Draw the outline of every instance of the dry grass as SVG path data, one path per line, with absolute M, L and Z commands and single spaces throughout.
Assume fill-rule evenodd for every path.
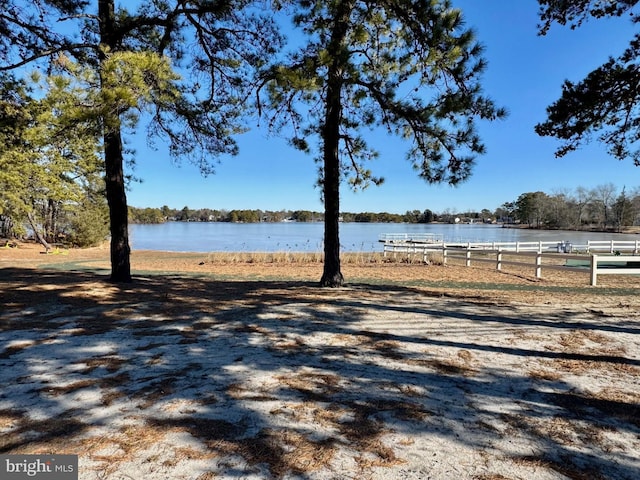
M 547 366 L 557 373 L 565 372 L 577 375 L 593 372 L 600 371 L 604 374 L 614 372 L 631 376 L 640 376 L 640 367 L 630 363 L 625 358 L 627 351 L 625 346 L 615 342 L 608 335 L 587 330 L 573 330 L 559 336 L 557 341 L 558 349 L 565 357 L 543 362 Z
M 243 457 L 249 465 L 266 465 L 274 478 L 280 478 L 287 474 L 307 474 L 327 466 L 335 456 L 337 449 L 334 439 L 313 440 L 299 432 L 292 430 L 270 429 L 262 429 L 253 437 L 243 437 L 243 428 L 222 420 L 201 418 L 196 421 L 192 419 L 162 420 L 148 422 L 144 428 L 145 434 L 136 436 L 134 429 L 125 429 L 122 436 L 117 439 L 119 448 L 127 457 L 133 453 L 157 443 L 169 432 L 187 432 L 203 441 L 207 448 L 207 454 L 193 449 L 188 449 L 181 452 L 177 451 L 172 461 L 178 461 L 181 456 L 187 455 L 191 458 L 210 458 L 230 455 Z M 211 474 L 204 474 L 201 478 L 217 478 Z
M 282 384 L 302 395 L 304 399 L 312 401 L 329 401 L 331 395 L 339 391 L 340 387 L 341 378 L 335 374 L 330 373 L 308 372 L 304 372 L 293 376 L 289 375 L 283 375 L 276 377 Z
M 506 477 L 500 474 L 484 474 L 486 475 L 475 476 L 474 475 L 473 480 L 513 480 L 508 477 Z
M 567 349 L 576 349 L 587 346 L 590 344 L 595 344 L 588 349 L 592 350 L 593 347 L 601 349 L 601 346 L 610 343 L 612 340 L 603 334 L 587 330 L 574 330 L 567 334 L 561 335 L 558 341 L 559 344 Z
M 282 252 L 212 252 L 207 254 L 201 264 L 223 265 L 234 264 L 310 264 L 315 265 L 322 264 L 324 260 L 324 254 L 320 252 Z M 343 252 L 341 256 L 341 263 L 345 265 L 415 264 L 442 264 L 442 255 L 430 253 L 426 257 L 421 254 L 408 254 L 395 255 L 391 254 L 385 255 L 379 252 Z
M 9 358 L 13 355 L 18 353 L 34 344 L 34 342 L 28 341 L 23 341 L 25 342 L 16 343 L 6 348 L 0 355 L 0 359 L 4 359 Z
M 550 469 L 559 473 L 565 477 L 572 480 L 610 480 L 609 478 L 598 472 L 594 471 L 586 471 L 572 464 L 569 458 L 563 463 L 541 456 L 526 456 L 513 458 L 514 463 L 530 467 Z
M 407 359 L 406 363 L 410 365 L 420 366 L 444 375 L 471 377 L 478 373 L 477 369 L 470 365 L 470 359 L 465 359 L 458 356 L 447 359 L 433 359 L 427 358 L 411 359 Z
M 140 453 L 163 441 L 169 433 L 182 431 L 179 427 L 169 428 L 151 424 L 143 425 L 130 425 L 121 427 L 117 434 L 108 437 L 98 436 L 93 436 L 86 438 L 80 442 L 79 447 L 84 454 L 91 457 L 93 461 L 98 462 L 99 467 L 93 467 L 106 477 L 117 471 L 120 462 L 130 461 Z M 212 454 L 203 452 L 190 448 L 181 447 L 174 450 L 171 458 L 162 459 L 165 466 L 173 463 L 177 464 L 182 459 L 187 458 L 202 459 L 211 458 Z M 156 461 L 161 459 L 148 458 L 148 461 Z
M 554 381 L 558 380 L 562 378 L 561 374 L 554 370 L 537 369 L 533 369 L 528 372 L 528 376 L 533 379 L 544 381 Z
M 245 457 L 250 459 L 252 464 L 264 464 L 269 465 L 271 474 L 276 478 L 280 478 L 287 474 L 307 475 L 312 472 L 328 466 L 337 452 L 337 448 L 333 439 L 313 441 L 306 436 L 298 432 L 290 430 L 283 430 L 267 429 L 260 432 L 258 436 L 249 441 L 241 442 L 239 446 Z
M 91 427 L 76 419 L 73 411 L 64 412 L 57 419 L 36 420 L 30 419 L 25 412 L 11 410 L 0 413 L 0 422 L 6 423 L 13 428 L 8 432 L 4 432 L 0 438 L 0 453 L 41 454 L 64 451 L 71 453 L 78 452 L 73 447 L 73 443 L 69 440 L 76 437 Z
M 9 429 L 22 419 L 24 413 L 15 409 L 5 409 L 0 411 L 0 430 Z
M 484 299 L 494 303 L 519 302 L 529 304 L 544 304 L 579 303 L 608 316 L 607 306 L 623 307 L 631 312 L 640 306 L 640 276 L 604 275 L 599 281 L 598 288 L 589 288 L 589 271 L 560 271 L 543 268 L 543 279 L 536 279 L 534 267 L 504 265 L 502 271 L 495 271 L 495 265 L 478 262 L 464 268 L 464 260 L 458 261 L 452 260 L 444 267 L 437 255 L 428 259 L 429 265 L 424 264 L 421 254 L 408 259 L 406 255 L 386 256 L 374 253 L 343 253 L 342 258 L 342 271 L 347 282 L 413 286 L 425 289 L 429 294 Z M 194 274 L 234 281 L 248 280 L 317 282 L 322 274 L 322 257 L 320 253 L 297 254 L 285 252 L 267 253 L 183 253 L 148 251 L 132 251 L 131 263 L 135 275 L 151 275 Z M 38 246 L 26 244 L 18 248 L 0 249 L 0 266 L 25 269 L 50 268 L 65 270 L 100 270 L 105 275 L 110 266 L 108 248 L 70 250 L 68 255 L 40 255 Z M 106 286 L 98 281 L 90 283 L 85 281 L 80 291 L 72 293 L 76 302 L 84 298 L 87 305 L 112 302 L 119 292 L 115 286 Z M 32 302 L 47 301 L 46 281 L 36 285 L 15 285 L 5 301 L 7 306 L 21 307 L 20 297 L 28 295 Z M 129 313 L 115 305 L 113 311 L 108 314 L 114 318 Z M 168 292 L 165 300 L 178 300 L 173 292 Z
M 373 417 L 386 410 L 394 412 L 397 410 L 410 412 L 414 410 L 394 402 L 390 405 L 379 402 L 374 403 L 364 402 L 353 402 L 351 406 L 353 413 L 353 420 L 341 422 L 337 426 L 339 431 L 359 453 L 355 459 L 362 473 L 373 467 L 382 466 L 390 466 L 404 463 L 395 454 L 394 450 L 384 443 L 382 437 L 394 432 L 380 420 Z

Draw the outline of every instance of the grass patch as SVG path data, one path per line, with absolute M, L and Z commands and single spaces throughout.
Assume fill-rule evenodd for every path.
M 325 255 L 321 252 L 210 252 L 200 264 L 292 264 L 315 265 L 323 264 Z M 422 254 L 385 255 L 380 252 L 342 252 L 340 256 L 342 265 L 401 264 L 442 264 L 442 255 L 429 254 L 424 259 Z

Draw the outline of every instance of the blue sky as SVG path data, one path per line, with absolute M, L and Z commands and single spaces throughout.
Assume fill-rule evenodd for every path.
M 559 144 L 555 139 L 538 137 L 533 129 L 535 124 L 545 119 L 545 108 L 559 97 L 564 79 L 578 81 L 612 55 L 616 56 L 623 51 L 634 33 L 634 27 L 628 18 L 591 21 L 575 31 L 555 24 L 545 38 L 537 36 L 538 3 L 534 0 L 453 0 L 453 5 L 462 9 L 468 25 L 474 28 L 478 38 L 485 47 L 485 56 L 489 64 L 483 78 L 484 91 L 499 105 L 508 108 L 509 115 L 505 120 L 479 124 L 479 131 L 487 147 L 487 154 L 478 158 L 471 178 L 459 186 L 430 185 L 419 179 L 404 157 L 409 145 L 396 138 L 384 136 L 371 139 L 382 155 L 370 164 L 373 174 L 386 177 L 383 185 L 355 193 L 343 188 L 341 198 L 341 210 L 353 212 L 366 211 L 403 213 L 408 210 L 428 208 L 435 212 L 493 209 L 508 201 L 513 201 L 522 193 L 540 190 L 550 194 L 562 189 L 573 190 L 580 185 L 589 188 L 606 183 L 630 189 L 640 186 L 640 169 L 629 162 L 621 162 L 608 156 L 604 148 L 595 142 L 558 160 L 553 153 Z M 239 137 L 240 155 L 222 159 L 213 176 L 202 177 L 196 168 L 184 163 L 177 167 L 163 149 L 148 151 L 143 140 L 133 144 L 137 152 L 135 174 L 144 182 L 132 184 L 128 196 L 129 204 L 138 207 L 151 207 L 236 209 L 291 210 L 323 210 L 316 183 L 316 166 L 312 159 L 288 146 L 285 141 L 252 124 L 252 131 Z

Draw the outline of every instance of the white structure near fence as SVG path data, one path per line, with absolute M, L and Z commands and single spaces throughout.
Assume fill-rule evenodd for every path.
M 591 285 L 597 285 L 597 275 L 610 274 L 625 275 L 629 274 L 640 275 L 640 258 L 635 255 L 640 254 L 640 240 L 630 241 L 609 240 L 605 241 L 588 241 L 583 245 L 575 245 L 568 242 L 547 241 L 527 242 L 483 242 L 445 243 L 441 235 L 431 234 L 382 234 L 379 239 L 383 244 L 383 255 L 387 256 L 390 252 L 395 257 L 399 253 L 412 257 L 422 254 L 422 259 L 426 264 L 429 253 L 442 252 L 443 264 L 447 264 L 449 258 L 463 259 L 467 267 L 471 266 L 473 253 L 477 254 L 472 261 L 494 263 L 497 270 L 502 270 L 502 265 L 534 266 L 536 279 L 542 277 L 542 268 L 551 269 L 576 271 L 576 266 L 543 263 L 543 257 L 555 259 L 589 261 Z M 502 257 L 506 254 L 523 260 L 507 260 Z M 602 252 L 610 255 L 598 255 Z M 620 255 L 624 252 L 632 255 Z

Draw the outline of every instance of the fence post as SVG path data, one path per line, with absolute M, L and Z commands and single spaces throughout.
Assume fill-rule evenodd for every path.
M 614 252 L 614 241 L 612 240 L 610 240 L 610 253 L 613 254 Z
M 539 279 L 541 278 L 541 274 L 542 256 L 542 252 L 538 251 L 536 255 L 535 266 L 536 264 L 536 278 Z
M 443 265 L 446 266 L 447 264 L 447 249 L 446 244 L 443 244 L 442 251 L 443 249 Z
M 502 251 L 499 249 L 498 248 L 497 255 L 497 260 L 496 267 L 498 271 L 501 271 L 502 267 Z
M 591 286 L 596 286 L 597 282 L 597 272 L 598 256 L 594 254 L 594 255 L 591 256 L 590 275 L 591 281 Z
M 471 249 L 470 242 L 468 242 L 466 253 L 466 262 L 465 260 L 466 267 L 470 267 L 471 265 Z

